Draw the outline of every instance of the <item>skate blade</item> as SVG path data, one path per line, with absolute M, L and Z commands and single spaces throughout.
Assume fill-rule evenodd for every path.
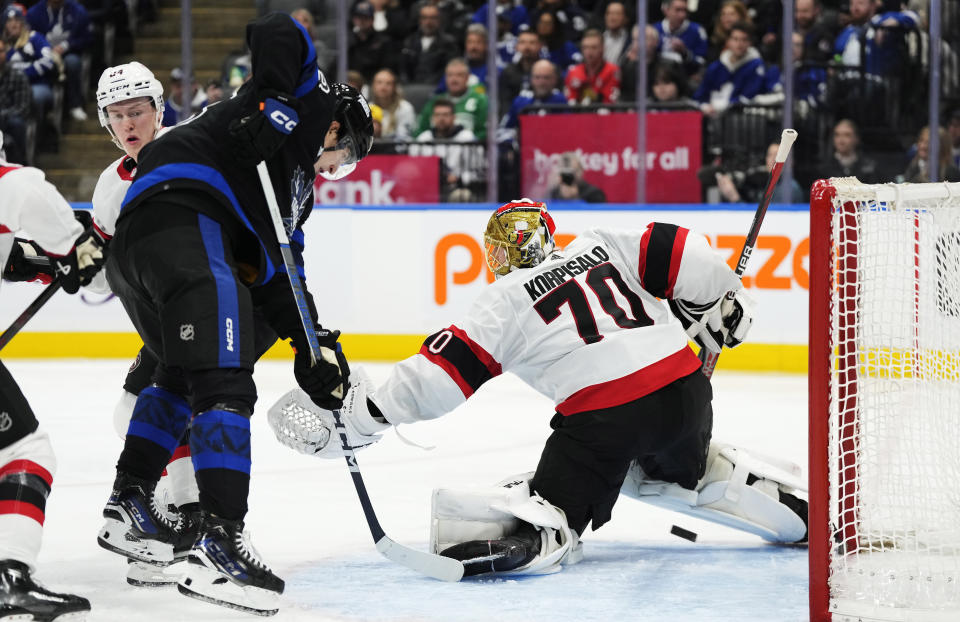
M 183 564 L 183 560 L 177 560 L 171 565 L 162 567 L 156 565 L 128 559 L 128 569 L 126 577 L 127 583 L 136 587 L 155 588 L 174 586 L 184 575 L 186 568 Z
M 109 518 L 101 529 L 97 539 L 99 544 L 103 548 L 130 559 L 159 566 L 167 566 L 174 561 L 173 546 L 153 540 L 141 539 L 129 533 L 127 524 Z
M 0 612 L 0 618 L 5 622 L 32 622 L 34 619 L 33 615 L 29 613 L 13 613 L 5 615 L 1 610 Z
M 195 565 L 190 566 L 188 571 L 177 584 L 178 590 L 183 595 L 216 605 L 265 617 L 275 615 L 279 610 L 279 593 L 251 586 L 241 586 L 232 582 L 220 573 L 203 566 Z
M 82 622 L 87 619 L 88 609 L 83 611 L 78 611 L 65 613 L 50 619 L 50 622 Z

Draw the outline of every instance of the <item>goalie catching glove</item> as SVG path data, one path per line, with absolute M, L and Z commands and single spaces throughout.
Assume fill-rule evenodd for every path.
M 343 427 L 339 432 L 332 412 L 318 407 L 302 389 L 295 389 L 282 396 L 268 411 L 268 421 L 279 442 L 301 453 L 326 458 L 342 458 L 344 445 L 356 451 L 377 442 L 381 437 L 381 433 L 391 426 L 381 418 L 377 419 L 379 412 L 375 409 L 371 412 L 371 405 L 367 398 L 372 385 L 363 368 L 358 368 L 354 373 L 354 381 L 346 396 L 340 413 Z
M 669 305 L 673 313 L 681 322 L 688 336 L 709 352 L 720 353 L 722 346 L 735 347 L 743 342 L 752 325 L 754 315 L 753 302 L 743 289 L 736 291 L 733 301 L 723 297 L 719 300 L 701 305 L 682 300 L 670 300 Z

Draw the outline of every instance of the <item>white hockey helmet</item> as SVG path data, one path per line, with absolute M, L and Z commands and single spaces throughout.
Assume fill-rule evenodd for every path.
M 512 201 L 499 207 L 489 218 L 484 235 L 486 260 L 489 268 L 497 279 L 517 269 L 533 267 L 545 260 L 554 250 L 554 238 L 555 226 L 552 218 L 547 212 L 546 204 L 525 198 Z
M 156 129 L 160 129 L 164 110 L 163 87 L 148 68 L 139 62 L 135 61 L 105 69 L 99 80 L 96 95 L 99 119 L 101 124 L 111 135 L 118 147 L 122 148 L 110 125 L 106 109 L 109 105 L 140 97 L 150 97 L 156 110 Z

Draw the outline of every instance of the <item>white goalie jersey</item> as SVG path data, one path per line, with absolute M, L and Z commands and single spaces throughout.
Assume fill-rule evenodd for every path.
M 456 408 L 488 380 L 508 370 L 555 402 L 557 412 L 566 415 L 620 405 L 641 397 L 699 369 L 701 363 L 688 344 L 688 336 L 663 299 L 676 299 L 703 305 L 741 287 L 740 280 L 702 236 L 671 224 L 653 223 L 640 232 L 596 228 L 586 231 L 557 255 L 535 267 L 517 270 L 487 286 L 463 321 L 427 337 L 419 353 L 397 364 L 388 379 L 371 397 L 392 424 L 436 418 Z

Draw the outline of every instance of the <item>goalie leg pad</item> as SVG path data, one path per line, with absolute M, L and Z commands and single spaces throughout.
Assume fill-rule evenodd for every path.
M 763 465 L 744 450 L 714 442 L 709 449 L 707 473 L 693 492 L 674 484 L 649 479 L 635 461 L 632 465 L 620 493 L 653 505 L 758 535 L 766 541 L 781 543 L 803 542 L 806 538 L 807 503 L 793 495 L 794 487 L 769 477 L 780 469 L 777 465 Z M 799 478 L 783 477 L 792 483 L 799 483 Z M 768 477 L 759 477 L 758 471 Z
M 435 489 L 432 498 L 431 551 L 460 559 L 460 555 L 470 555 L 474 562 L 464 560 L 470 574 L 497 571 L 507 574 L 546 574 L 560 571 L 562 565 L 570 565 L 582 560 L 582 548 L 576 532 L 569 528 L 564 513 L 538 495 L 530 493 L 529 483 L 532 473 L 527 473 L 504 480 L 494 488 L 453 489 Z M 537 532 L 530 538 L 525 526 L 532 526 Z M 534 555 L 526 556 L 518 548 L 519 544 Z M 520 563 L 507 570 L 511 563 Z

